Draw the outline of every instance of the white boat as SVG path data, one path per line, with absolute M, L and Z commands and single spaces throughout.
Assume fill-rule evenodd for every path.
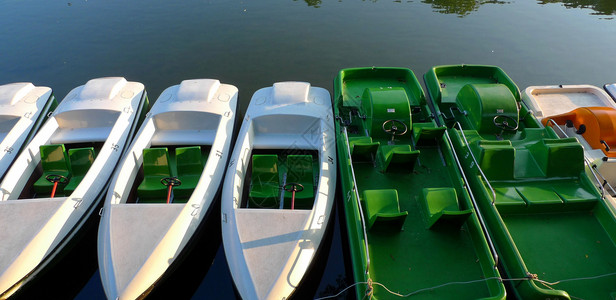
M 29 143 L 29 142 L 46 118 L 49 111 L 54 109 L 57 105 L 51 89 L 47 87 L 37 87 L 30 83 L 13 83 L 0 86 L 0 180 L 2 178 L 20 152 L 23 146 Z
M 332 212 L 334 202 L 336 178 L 336 152 L 331 99 L 328 91 L 303 82 L 282 82 L 259 90 L 253 95 L 242 124 L 228 168 L 221 200 L 221 217 L 223 244 L 228 264 L 237 290 L 243 299 L 286 299 L 294 292 L 304 277 L 322 243 Z
M 608 84 L 604 85 L 604 88 L 611 97 L 616 101 L 616 83 L 611 83 L 613 84 Z
M 128 152 L 115 174 L 106 199 L 98 234 L 98 253 L 99 269 L 105 293 L 109 299 L 134 299 L 146 296 L 174 262 L 180 262 L 186 246 L 210 212 L 221 184 L 229 154 L 234 125 L 238 94 L 238 88 L 209 78 L 184 81 L 165 90 L 152 107 Z
M 616 104 L 604 90 L 591 85 L 560 85 L 556 86 L 531 86 L 524 90 L 522 98 L 529 108 L 545 126 L 551 126 L 560 137 L 575 137 L 583 145 L 587 172 L 590 178 L 595 178 L 597 186 L 604 194 L 606 200 L 611 206 L 616 211 L 616 116 Z
M 147 97 L 143 84 L 116 77 L 89 80 L 85 85 L 75 88 L 68 94 L 15 161 L 0 185 L 0 267 L 0 298 L 7 298 L 61 256 L 63 248 L 71 243 L 88 218 L 96 212 L 115 168 L 138 126 L 140 117 L 147 106 Z M 46 178 L 52 181 L 60 179 L 59 183 L 48 182 Z

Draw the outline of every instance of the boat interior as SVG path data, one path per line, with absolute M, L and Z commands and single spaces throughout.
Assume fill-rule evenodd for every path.
M 451 115 L 444 117 L 449 126 L 464 130 L 452 130 L 452 141 L 460 147 L 475 177 L 479 175 L 484 188 L 482 201 L 492 201 L 505 227 L 510 249 L 500 248 L 504 255 L 516 258 L 524 272 L 509 265 L 510 271 L 516 269 L 513 276 L 523 277 L 534 273 L 541 280 L 560 283 L 549 287 L 535 285 L 534 289 L 547 293 L 549 289 L 568 291 L 572 297 L 595 299 L 615 295 L 616 280 L 614 276 L 602 276 L 616 271 L 616 236 L 610 233 L 616 231 L 616 222 L 592 182 L 584 173 L 585 166 L 583 148 L 575 138 L 559 138 L 551 127 L 543 128 L 525 106 L 520 104 L 517 88 L 513 91 L 509 85 L 496 83 L 486 84 L 474 82 L 470 77 L 472 83 L 461 86 L 455 98 L 455 105 L 441 106 L 441 112 L 448 108 Z M 441 78 L 440 86 L 450 87 L 450 79 L 454 82 L 464 81 L 464 77 L 453 78 Z M 600 278 L 586 281 L 573 279 L 599 276 Z M 493 222 L 490 226 L 501 226 Z
M 285 209 L 298 209 L 311 210 L 314 203 L 319 173 L 319 158 L 318 151 L 312 150 L 293 149 L 292 151 L 275 149 L 254 149 L 248 167 L 248 176 L 244 179 L 251 184 L 244 184 L 242 195 L 248 195 L 242 198 L 240 208 Z
M 452 161 L 451 150 L 444 137 L 445 127 L 436 125 L 417 80 L 408 70 L 344 70 L 338 78 L 342 99 L 338 99 L 337 114 L 346 129 L 348 152 L 353 168 L 341 173 L 352 172 L 355 182 L 342 183 L 356 188 L 361 207 L 346 210 L 365 215 L 366 237 L 362 232 L 363 225 L 350 221 L 349 238 L 359 246 L 367 239 L 367 256 L 354 264 L 368 267 L 369 278 L 402 294 L 445 283 L 499 276 L 496 272 L 468 195 L 464 189 Z M 449 286 L 423 294 L 413 295 L 419 298 L 426 297 L 431 298 L 455 294 L 462 298 L 481 298 L 504 294 L 504 288 L 497 280 L 487 280 L 468 285 Z M 392 296 L 379 286 L 374 286 L 374 294 L 377 298 Z M 345 198 L 348 204 L 352 197 L 350 189 Z M 347 220 L 359 220 L 360 216 L 347 216 Z M 358 260 L 359 256 L 355 254 L 353 260 Z M 355 281 L 366 281 L 360 277 Z

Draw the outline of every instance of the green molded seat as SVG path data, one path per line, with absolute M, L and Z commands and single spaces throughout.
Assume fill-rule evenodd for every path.
M 93 147 L 89 147 L 85 148 L 81 148 L 69 149 L 68 154 L 71 167 L 72 171 L 72 177 L 70 181 L 64 189 L 65 194 L 69 195 L 73 193 L 76 188 L 80 183 L 93 163 L 95 159 L 95 152 Z
M 509 186 L 504 186 L 500 187 L 494 186 L 494 189 L 496 197 L 495 204 L 500 213 L 524 212 L 527 206 L 526 202 L 521 196 L 518 192 L 515 187 Z
M 514 164 L 516 151 L 509 140 L 480 140 L 477 144 L 480 150 L 479 163 L 486 176 L 491 180 L 502 180 L 513 179 L 514 175 Z
M 419 145 L 423 143 L 433 141 L 440 138 L 444 133 L 447 127 L 443 126 L 436 127 L 433 123 L 413 123 L 413 135 L 416 145 Z
M 368 221 L 366 225 L 368 230 L 379 230 L 400 231 L 408 214 L 408 211 L 400 211 L 397 189 L 382 189 L 380 190 L 365 190 L 363 193 L 363 199 Z
M 423 188 L 424 202 L 424 208 L 427 215 L 427 228 L 433 228 L 434 226 L 449 225 L 459 229 L 472 213 L 472 209 L 460 210 L 457 195 L 454 188 Z
M 278 168 L 278 156 L 274 154 L 272 155 L 269 154 L 261 155 L 256 154 L 252 156 L 252 175 L 249 195 L 250 199 L 250 207 L 276 208 L 279 206 L 280 194 L 280 190 Z
M 572 137 L 571 138 L 555 139 L 544 139 L 529 147 L 533 153 L 536 160 L 547 177 L 579 177 L 584 168 L 584 157 L 583 148 L 576 138 Z
M 143 150 L 143 170 L 144 178 L 142 182 L 138 187 L 139 202 L 146 203 L 166 203 L 167 197 L 167 187 L 161 183 L 161 179 L 167 177 L 171 177 L 171 169 L 169 163 L 169 156 L 167 148 L 147 148 Z
M 361 161 L 362 160 L 372 160 L 375 156 L 380 144 L 379 142 L 373 142 L 371 137 L 367 136 L 363 136 L 361 137 L 349 137 L 349 145 L 351 149 L 351 155 L 353 160 Z
M 54 184 L 45 179 L 47 175 L 60 175 L 65 177 L 70 180 L 71 178 L 72 172 L 67 153 L 66 153 L 64 145 L 60 144 L 54 144 L 52 145 L 44 145 L 40 146 L 41 164 L 43 171 L 42 176 L 35 182 L 33 187 L 36 194 L 39 195 L 50 195 Z M 64 188 L 66 184 L 59 183 L 56 189 L 56 196 L 64 194 Z
M 176 148 L 176 161 L 178 178 L 181 182 L 181 185 L 173 188 L 174 196 L 174 203 L 182 202 L 186 202 L 198 184 L 200 177 L 204 167 L 202 159 L 201 150 L 200 146 L 193 146 L 191 147 L 184 147 Z
M 315 198 L 314 190 L 313 159 L 311 155 L 289 155 L 287 158 L 287 172 L 286 183 L 298 183 L 303 186 L 303 190 L 295 193 L 295 209 L 311 209 Z M 285 191 L 285 207 L 291 208 L 292 192 Z
M 381 161 L 382 165 L 382 171 L 387 172 L 395 171 L 412 172 L 414 168 L 417 159 L 420 153 L 420 150 L 412 150 L 410 145 L 382 145 L 377 152 L 378 156 Z

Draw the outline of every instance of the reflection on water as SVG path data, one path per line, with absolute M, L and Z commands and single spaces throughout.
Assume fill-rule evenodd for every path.
M 422 3 L 431 5 L 434 12 L 445 14 L 455 14 L 462 18 L 479 9 L 479 7 L 485 4 L 496 4 L 500 5 L 515 2 L 515 0 L 421 0 Z M 562 3 L 564 7 L 569 8 L 590 9 L 594 10 L 593 15 L 616 15 L 616 0 L 537 0 L 537 4 L 541 5 Z M 318 8 L 322 6 L 322 0 L 303 0 L 309 7 Z M 413 3 L 413 0 L 392 0 L 393 2 L 402 3 L 402 2 Z M 376 3 L 379 0 L 369 0 Z
M 538 4 L 542 5 L 556 3 L 561 3 L 567 8 L 575 8 L 590 9 L 594 10 L 596 15 L 616 15 L 616 1 L 612 0 L 538 0 Z
M 421 0 L 422 3 L 430 4 L 435 12 L 446 14 L 455 14 L 461 17 L 468 15 L 472 12 L 477 10 L 481 5 L 486 4 L 506 4 L 510 1 L 492 0 Z

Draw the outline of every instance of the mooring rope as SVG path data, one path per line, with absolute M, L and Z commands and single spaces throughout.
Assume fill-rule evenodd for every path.
M 363 299 L 371 299 L 373 295 L 373 286 L 377 285 L 385 289 L 390 294 L 403 298 L 409 297 L 426 291 L 440 288 L 451 285 L 471 284 L 491 280 L 498 280 L 502 282 L 511 281 L 528 281 L 530 280 L 538 282 L 551 289 L 554 289 L 550 286 L 565 282 L 597 279 L 616 275 L 616 272 L 613 272 L 600 275 L 584 277 L 570 278 L 561 280 L 554 282 L 549 282 L 538 278 L 537 274 L 527 273 L 527 277 L 517 278 L 511 278 L 491 277 L 468 281 L 460 281 L 450 282 L 427 288 L 420 289 L 404 295 L 396 292 L 392 291 L 383 284 L 373 281 L 369 279 L 365 282 L 358 282 L 346 287 L 335 295 L 321 297 L 314 300 L 334 299 L 347 292 L 351 288 L 363 284 L 367 285 L 367 289 Z M 570 295 L 571 298 L 582 299 L 571 295 Z

